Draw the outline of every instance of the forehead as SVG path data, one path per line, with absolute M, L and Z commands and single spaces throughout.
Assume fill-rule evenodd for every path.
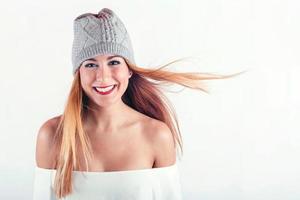
M 115 54 L 100 54 L 102 55 L 98 55 L 91 58 L 84 60 L 87 61 L 96 61 L 105 60 L 109 60 L 113 58 L 121 58 L 123 57 Z

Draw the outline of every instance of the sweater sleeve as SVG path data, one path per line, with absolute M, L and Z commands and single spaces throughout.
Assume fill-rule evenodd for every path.
M 33 189 L 33 200 L 56 200 L 55 196 L 54 198 L 53 190 L 51 184 L 51 171 L 49 171 L 43 170 L 38 167 L 35 168 L 35 173 Z
M 168 199 L 177 200 L 182 200 L 182 190 L 180 177 L 179 170 L 177 167 L 177 166 L 172 168 L 166 172 L 159 175 L 158 179 L 159 183 L 157 185 L 161 186 L 160 187 L 160 196 L 162 200 Z

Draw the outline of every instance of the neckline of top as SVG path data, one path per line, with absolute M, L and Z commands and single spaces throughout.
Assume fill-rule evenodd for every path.
M 176 161 L 174 164 L 168 166 L 162 167 L 152 168 L 138 169 L 132 170 L 128 170 L 110 171 L 81 171 L 73 170 L 73 173 L 77 173 L 92 174 L 109 174 L 122 173 L 126 173 L 143 172 L 157 172 L 159 171 L 171 169 L 176 167 L 177 165 Z M 43 171 L 54 172 L 56 172 L 56 169 L 51 169 L 43 168 L 36 166 L 36 169 Z

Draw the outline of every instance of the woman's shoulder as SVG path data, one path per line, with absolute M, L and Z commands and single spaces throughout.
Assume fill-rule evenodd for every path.
M 62 115 L 58 115 L 60 116 L 56 116 L 49 119 L 44 122 L 43 123 L 39 129 L 38 134 L 38 139 L 53 139 L 56 129 L 57 128 Z
M 145 130 L 144 134 L 145 134 L 150 145 L 154 156 L 154 166 L 157 167 L 162 167 L 169 166 L 175 163 L 176 159 L 176 152 L 174 140 L 172 133 L 170 129 L 166 123 L 157 119 L 149 118 L 145 124 Z
M 61 116 L 62 115 L 60 115 L 49 119 L 44 122 L 43 123 L 39 129 L 38 132 L 36 140 L 36 164 L 38 167 L 45 168 L 50 168 L 54 167 L 55 156 L 56 154 L 55 142 L 54 140 L 56 129 L 58 126 Z
M 153 143 L 163 143 L 163 142 L 167 143 L 171 143 L 173 142 L 173 138 L 172 133 L 170 129 L 166 123 L 162 121 L 155 119 L 151 119 L 147 125 L 146 126 L 147 132 L 150 138 L 152 138 L 149 140 Z
M 168 129 L 168 127 L 166 123 L 160 120 L 150 117 L 146 115 L 142 114 L 144 116 L 142 122 L 143 120 L 143 125 L 146 131 L 147 130 L 148 130 L 147 133 L 148 131 L 154 133 L 152 132 L 157 132 L 155 133 L 162 131 L 160 130 L 164 130 Z
M 172 142 L 172 133 L 170 129 L 166 123 L 160 120 L 146 116 L 143 121 L 143 132 L 148 139 L 149 142 L 154 143 L 165 141 L 168 142 Z

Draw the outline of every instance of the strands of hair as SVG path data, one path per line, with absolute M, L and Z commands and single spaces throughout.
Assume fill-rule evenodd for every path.
M 134 72 L 128 84 L 128 87 L 122 98 L 125 103 L 134 109 L 148 116 L 164 122 L 171 130 L 177 150 L 178 144 L 183 155 L 183 149 L 182 138 L 175 110 L 168 99 L 161 90 L 160 86 L 171 83 L 181 85 L 188 88 L 200 90 L 209 94 L 203 83 L 204 80 L 223 79 L 233 77 L 245 72 L 228 75 L 219 75 L 207 73 L 189 72 L 174 72 L 162 69 L 172 64 L 179 62 L 185 59 L 179 59 L 162 66 L 156 69 L 152 69 L 144 68 L 134 65 L 125 59 L 128 67 Z M 69 95 L 67 99 L 64 111 L 56 131 L 55 141 L 59 148 L 59 153 L 56 160 L 56 173 L 54 185 L 55 193 L 58 199 L 64 197 L 72 192 L 72 172 L 74 168 L 82 169 L 77 160 L 77 155 L 81 152 L 84 158 L 88 171 L 88 160 L 92 158 L 93 154 L 90 141 L 87 135 L 83 130 L 82 117 L 89 109 L 87 96 L 84 93 L 80 83 L 80 74 L 76 71 Z

